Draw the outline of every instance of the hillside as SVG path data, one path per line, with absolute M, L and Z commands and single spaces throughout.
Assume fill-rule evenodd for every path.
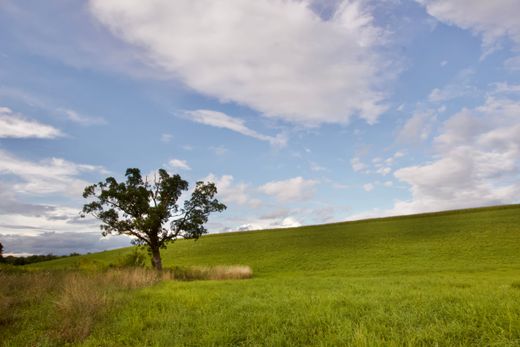
M 198 240 L 179 240 L 163 252 L 164 266 L 181 265 L 243 264 L 251 265 L 259 277 L 282 275 L 287 273 L 314 272 L 338 275 L 378 275 L 382 274 L 433 271 L 484 271 L 502 268 L 520 268 L 520 205 L 451 211 L 320 225 L 295 228 L 207 235 Z M 36 267 L 68 267 L 82 259 L 91 259 L 106 263 L 114 261 L 130 249 L 119 249 L 78 257 L 66 258 L 37 264 Z
M 185 282 L 169 281 L 134 292 L 125 305 L 112 315 L 105 317 L 84 344 L 89 345 L 365 345 L 496 345 L 511 346 L 520 345 L 520 205 L 505 206 L 322 225 L 288 229 L 207 235 L 198 241 L 186 240 L 178 241 L 163 252 L 165 266 L 182 265 L 242 264 L 252 266 L 255 275 L 253 279 L 238 281 L 203 281 Z M 38 264 L 32 268 L 67 268 L 87 259 L 107 263 L 114 261 L 130 249 L 121 249 L 79 257 L 65 258 Z

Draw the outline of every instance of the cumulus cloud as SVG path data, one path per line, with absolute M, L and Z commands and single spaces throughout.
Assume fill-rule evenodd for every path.
M 363 185 L 363 189 L 367 192 L 371 192 L 374 188 L 374 184 L 370 183 L 365 184 Z
M 500 46 L 502 40 L 508 38 L 518 47 L 520 47 L 520 34 L 519 7 L 518 0 L 418 0 L 419 3 L 423 4 L 430 15 L 445 23 L 455 25 L 461 28 L 469 30 L 482 37 L 482 44 L 484 51 L 484 55 L 488 54 Z
M 0 138 L 34 138 L 51 139 L 64 135 L 61 131 L 51 126 L 40 123 L 34 120 L 28 119 L 19 114 L 14 113 L 12 110 L 6 107 L 0 107 Z
M 265 194 L 275 196 L 280 201 L 286 202 L 289 201 L 301 201 L 311 199 L 315 193 L 314 187 L 318 182 L 315 180 L 307 180 L 299 176 L 287 180 L 275 181 L 269 182 L 259 187 L 259 191 Z
M 245 125 L 245 121 L 239 118 L 232 117 L 224 113 L 216 111 L 199 109 L 201 110 L 186 111 L 185 114 L 187 118 L 194 122 L 211 126 L 230 130 L 262 141 L 266 141 L 275 146 L 282 146 L 286 145 L 287 140 L 284 135 L 280 134 L 275 137 L 261 134 L 249 128 Z
M 490 96 L 483 105 L 472 109 L 463 109 L 445 122 L 441 132 L 434 140 L 436 152 L 434 160 L 428 164 L 410 166 L 399 169 L 394 174 L 397 179 L 410 185 L 412 196 L 411 201 L 399 201 L 394 208 L 395 213 L 408 213 L 518 202 L 520 194 L 520 184 L 518 180 L 520 173 L 520 124 L 518 116 L 520 112 L 520 102 L 499 96 Z
M 190 170 L 191 170 L 191 168 L 188 164 L 186 160 L 176 159 L 171 159 L 168 163 L 170 167 L 177 169 Z
M 355 172 L 359 172 L 367 169 L 367 165 L 361 161 L 361 160 L 359 157 L 355 157 L 351 159 L 351 166 L 352 168 Z
M 210 174 L 202 180 L 215 183 L 217 187 L 218 192 L 218 196 L 221 201 L 226 204 L 233 203 L 240 205 L 247 205 L 251 207 L 257 207 L 261 205 L 261 201 L 257 199 L 252 197 L 249 192 L 251 188 L 247 184 L 242 182 L 238 183 L 234 183 L 234 179 L 232 175 L 225 175 L 218 177 L 213 174 Z
M 90 0 L 90 12 L 116 36 L 141 50 L 149 63 L 172 77 L 178 78 L 191 88 L 203 94 L 215 97 L 224 102 L 231 101 L 248 106 L 269 117 L 276 117 L 292 122 L 313 125 L 323 123 L 346 123 L 355 115 L 372 124 L 386 110 L 384 86 L 396 69 L 388 69 L 388 60 L 381 54 L 385 34 L 378 28 L 363 1 L 351 0 L 338 2 L 333 14 L 326 20 L 314 13 L 308 1 L 286 0 L 247 1 L 233 0 L 174 1 L 162 0 L 144 1 L 132 0 Z

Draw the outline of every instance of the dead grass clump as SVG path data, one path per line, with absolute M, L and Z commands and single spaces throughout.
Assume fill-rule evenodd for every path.
M 152 285 L 162 280 L 167 280 L 172 279 L 171 273 L 167 271 L 160 273 L 152 269 L 140 268 L 122 268 L 120 269 L 115 269 L 107 271 L 104 277 L 108 284 L 112 284 L 124 289 L 134 289 Z
M 248 266 L 238 265 L 232 265 L 230 266 L 203 266 L 181 267 L 175 267 L 173 270 L 173 278 L 179 280 L 217 280 L 240 279 L 247 279 L 252 277 L 253 273 L 252 269 Z
M 73 342 L 80 341 L 88 336 L 94 324 L 96 318 L 108 304 L 108 296 L 102 282 L 98 276 L 91 276 L 76 273 L 70 275 L 65 278 L 62 292 L 56 303 L 57 310 L 59 314 L 60 320 L 57 332 L 60 339 L 65 342 Z

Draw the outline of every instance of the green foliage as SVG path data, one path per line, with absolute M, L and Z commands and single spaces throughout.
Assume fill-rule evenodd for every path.
M 137 247 L 133 247 L 132 251 L 129 253 L 121 256 L 114 265 L 117 267 L 145 267 L 146 263 L 147 256 L 145 252 L 141 248 Z
M 3 262 L 7 264 L 16 265 L 24 265 L 36 263 L 46 261 L 62 258 L 67 256 L 59 256 L 51 254 L 46 254 L 48 255 L 41 255 L 19 256 L 7 256 L 3 258 Z
M 138 245 L 147 245 L 152 255 L 152 262 L 157 269 L 163 269 L 159 248 L 165 248 L 168 242 L 174 241 L 179 237 L 186 239 L 197 239 L 207 231 L 204 225 L 208 220 L 209 213 L 226 210 L 226 206 L 213 197 L 217 194 L 217 189 L 214 183 L 197 182 L 190 199 L 186 200 L 183 206 L 179 206 L 178 201 L 182 193 L 188 189 L 188 182 L 182 179 L 179 174 L 169 175 L 165 169 L 160 169 L 152 182 L 142 176 L 138 168 L 129 168 L 126 172 L 126 182 L 118 182 L 114 177 L 109 177 L 99 183 L 85 187 L 83 198 L 93 198 L 94 200 L 84 205 L 83 213 L 93 215 L 102 221 L 101 227 L 103 235 L 114 234 L 124 234 L 134 237 L 134 243 Z M 169 228 L 164 224 L 170 223 Z
M 520 292 L 518 284 L 520 277 L 520 205 L 344 223 L 279 230 L 221 234 L 204 236 L 204 242 L 177 241 L 164 254 L 165 267 L 215 266 L 221 264 L 248 264 L 254 269 L 255 277 L 242 281 L 167 281 L 138 291 L 122 293 L 126 304 L 103 315 L 81 346 L 375 346 L 520 346 Z M 79 257 L 109 264 L 130 250 L 122 249 Z M 72 268 L 78 259 L 64 258 L 29 266 L 35 269 Z M 17 336 L 46 336 L 46 329 L 34 330 L 9 330 Z M 27 345 L 26 339 L 10 337 L 5 344 L 10 346 Z M 48 311 L 40 308 L 31 317 L 46 315 Z

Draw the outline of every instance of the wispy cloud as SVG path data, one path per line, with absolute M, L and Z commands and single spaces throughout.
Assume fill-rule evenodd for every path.
M 245 125 L 245 121 L 239 118 L 233 117 L 221 112 L 209 110 L 199 109 L 201 110 L 185 111 L 184 113 L 187 118 L 194 122 L 211 126 L 230 130 L 259 140 L 268 142 L 272 145 L 277 146 L 284 146 L 287 142 L 285 135 L 280 134 L 276 136 L 270 136 L 261 134 L 249 128 Z
M 32 138 L 53 139 L 64 135 L 60 130 L 48 125 L 43 124 L 34 120 L 31 120 L 19 114 L 14 113 L 11 109 L 4 107 L 0 107 L 0 138 Z
M 106 124 L 107 123 L 105 119 L 101 117 L 97 117 L 87 116 L 82 114 L 77 111 L 71 109 L 59 108 L 57 111 L 65 116 L 67 120 L 71 121 L 78 124 L 85 126 Z

